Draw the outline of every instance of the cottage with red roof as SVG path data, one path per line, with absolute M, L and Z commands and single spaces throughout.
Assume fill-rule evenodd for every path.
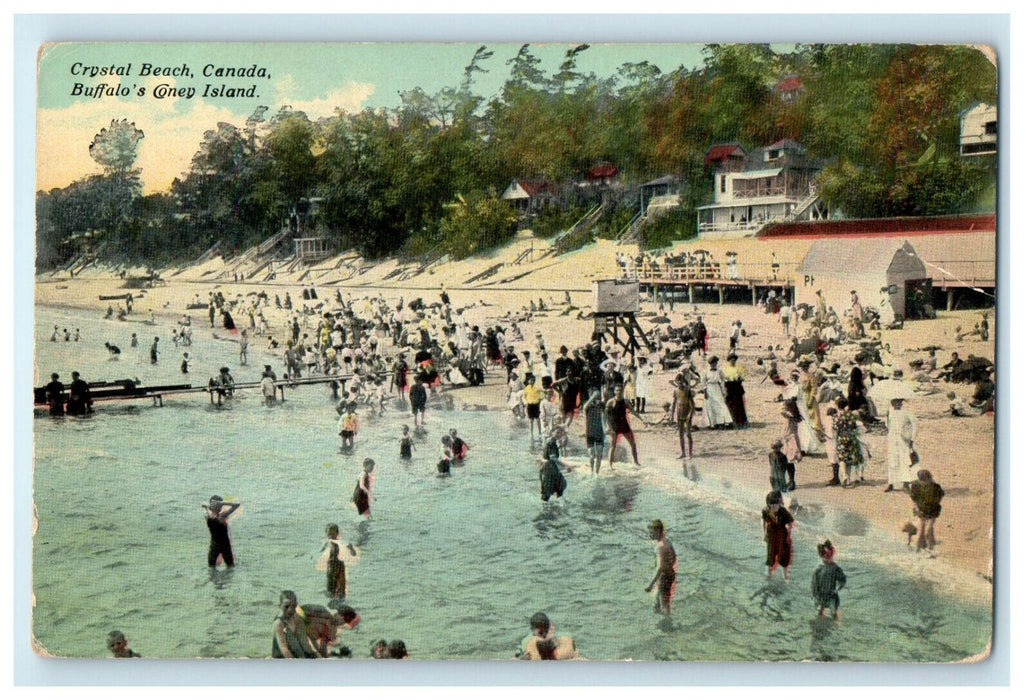
M 554 184 L 541 180 L 521 180 L 513 179 L 501 196 L 502 200 L 514 202 L 518 210 L 525 212 L 538 211 L 546 205 L 555 202 L 557 198 L 557 189 Z
M 711 147 L 706 155 L 706 164 L 714 167 L 714 203 L 697 208 L 699 238 L 721 238 L 754 235 L 766 224 L 776 221 L 829 219 L 828 209 L 818 198 L 814 180 L 820 167 L 808 159 L 803 146 L 792 139 L 783 139 L 775 143 L 747 154 L 738 144 L 721 144 Z

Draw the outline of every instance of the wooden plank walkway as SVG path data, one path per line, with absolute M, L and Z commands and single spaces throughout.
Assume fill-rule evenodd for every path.
M 224 387 L 207 385 L 195 386 L 188 384 L 152 386 L 131 385 L 127 386 L 124 382 L 100 382 L 91 384 L 91 399 L 94 403 L 110 401 L 125 401 L 149 398 L 153 400 L 155 406 L 163 406 L 163 398 L 167 396 L 208 393 L 210 402 L 221 406 L 222 398 L 226 392 Z M 285 401 L 285 388 L 292 387 L 328 384 L 332 382 L 345 382 L 352 378 L 353 374 L 346 375 L 330 375 L 275 380 L 274 385 L 280 396 L 280 401 Z M 45 387 L 34 387 L 34 405 L 37 413 L 48 411 L 48 404 L 45 399 Z M 260 389 L 261 381 L 236 383 L 232 387 L 232 392 Z M 62 394 L 62 402 L 67 403 L 69 393 L 67 388 Z M 372 376 L 383 378 L 389 376 L 389 372 L 383 372 Z

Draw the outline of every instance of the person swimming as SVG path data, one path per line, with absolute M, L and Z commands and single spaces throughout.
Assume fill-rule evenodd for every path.
M 111 651 L 113 658 L 141 658 L 141 655 L 133 651 L 129 646 L 126 636 L 120 630 L 113 630 L 108 634 L 107 643 L 107 648 Z

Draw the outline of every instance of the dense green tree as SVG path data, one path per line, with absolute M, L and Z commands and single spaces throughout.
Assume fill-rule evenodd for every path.
M 515 233 L 517 219 L 509 205 L 499 199 L 496 192 L 475 192 L 466 197 L 459 196 L 458 200 L 449 207 L 446 215 L 441 224 L 443 250 L 457 260 L 477 252 L 494 247 L 506 241 Z

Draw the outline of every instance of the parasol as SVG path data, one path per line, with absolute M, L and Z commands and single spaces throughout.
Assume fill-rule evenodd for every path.
M 892 399 L 913 399 L 915 395 L 912 387 L 910 383 L 903 380 L 893 379 L 889 379 L 879 381 L 873 384 L 868 392 L 868 396 L 876 402 L 882 404 L 886 407 Z M 878 408 L 882 408 L 879 404 Z

